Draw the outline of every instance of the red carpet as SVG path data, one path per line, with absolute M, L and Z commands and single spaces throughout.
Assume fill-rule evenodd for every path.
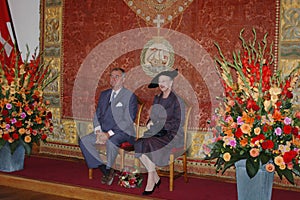
M 101 174 L 99 170 L 94 170 L 94 179 L 90 180 L 88 178 L 88 170 L 85 164 L 80 161 L 71 161 L 31 156 L 32 157 L 26 157 L 24 166 L 24 170 L 10 173 L 8 174 L 37 180 L 73 185 L 82 187 L 93 188 L 99 190 L 106 190 L 132 194 L 137 195 L 141 195 L 145 186 L 146 181 L 143 182 L 143 186 L 140 188 L 128 189 L 120 187 L 117 183 L 117 177 L 111 186 L 103 185 L 100 182 L 100 178 Z M 175 180 L 174 192 L 169 192 L 168 187 L 168 179 L 163 177 L 162 182 L 159 189 L 154 192 L 151 196 L 152 197 L 164 199 L 183 199 L 187 200 L 191 199 L 206 200 L 232 200 L 237 199 L 236 185 L 233 183 L 229 183 L 199 178 L 189 178 L 189 182 L 185 183 L 182 177 Z M 300 197 L 300 192 L 275 189 L 273 187 L 272 200 L 292 199 L 296 199 Z

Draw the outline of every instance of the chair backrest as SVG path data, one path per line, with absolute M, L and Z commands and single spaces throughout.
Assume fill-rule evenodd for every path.
M 191 110 L 192 110 L 192 106 L 191 106 L 185 102 L 184 101 L 186 108 L 185 119 L 183 128 L 184 134 L 184 149 L 186 152 L 187 148 L 187 141 L 188 137 L 187 139 L 188 133 L 188 126 L 190 118 Z
M 143 102 L 138 98 L 137 100 L 138 102 L 138 109 L 135 123 L 136 127 L 136 139 L 140 138 L 139 137 L 140 122 L 141 118 L 142 111 L 144 107 L 145 103 Z

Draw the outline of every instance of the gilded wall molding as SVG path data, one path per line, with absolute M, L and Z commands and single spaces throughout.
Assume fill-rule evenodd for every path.
M 62 119 L 61 95 L 62 93 L 62 76 L 59 76 L 56 81 L 50 84 L 45 90 L 44 94 L 46 99 L 51 102 L 51 109 L 53 117 L 54 130 L 52 135 L 49 136 L 48 141 L 50 143 L 41 144 L 40 151 L 44 153 L 50 153 L 62 155 L 68 155 L 71 151 L 62 151 L 62 149 L 68 149 L 72 151 L 78 152 L 79 148 L 76 146 L 78 139 L 77 135 L 76 126 L 74 120 L 66 119 Z M 44 58 L 46 62 L 50 62 L 50 68 L 55 73 L 62 73 L 63 61 L 62 51 L 63 33 L 62 35 L 63 29 L 63 0 L 47 0 L 45 1 L 41 1 L 41 19 L 43 19 L 42 26 L 42 38 L 43 42 Z
M 287 0 L 281 0 L 280 3 L 280 22 L 279 33 L 280 31 L 279 38 L 279 70 L 281 70 L 284 77 L 287 74 L 293 69 L 300 63 L 300 33 L 299 35 L 300 28 L 300 0 L 293 0 L 295 1 Z M 299 79 L 297 85 L 293 92 L 294 96 L 293 103 L 296 107 L 300 109 L 300 81 Z

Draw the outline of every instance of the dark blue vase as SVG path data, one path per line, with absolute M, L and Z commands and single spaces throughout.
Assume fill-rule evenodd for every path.
M 236 169 L 236 180 L 237 184 L 238 200 L 271 200 L 272 193 L 272 189 L 274 176 L 274 172 L 267 172 L 265 168 L 265 165 L 261 165 L 260 168 L 257 173 L 254 177 L 250 179 L 247 173 L 246 168 L 246 160 L 241 160 L 235 163 Z
M 21 145 L 18 146 L 13 154 L 11 154 L 11 151 L 8 143 L 6 143 L 0 150 L 0 171 L 6 172 L 10 172 L 22 170 L 24 167 L 25 150 L 23 146 Z

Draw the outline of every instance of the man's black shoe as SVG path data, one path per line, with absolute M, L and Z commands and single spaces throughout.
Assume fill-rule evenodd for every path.
M 111 185 L 113 181 L 115 173 L 114 174 L 114 169 L 111 168 L 107 177 L 107 183 L 106 181 L 107 185 Z
M 106 184 L 107 182 L 107 177 L 108 176 L 104 175 L 101 177 L 101 182 L 102 184 Z

